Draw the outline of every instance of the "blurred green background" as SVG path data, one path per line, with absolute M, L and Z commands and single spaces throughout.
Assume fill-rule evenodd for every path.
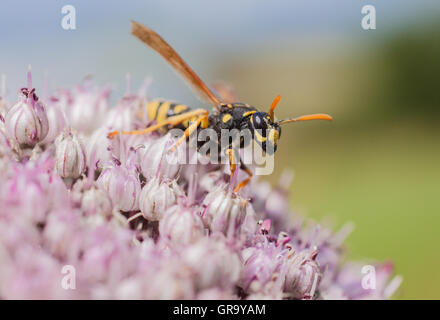
M 391 260 L 405 280 L 397 298 L 420 299 L 438 299 L 440 282 L 439 228 L 440 224 L 440 127 L 438 123 L 440 112 L 440 3 L 436 1 L 356 1 L 348 0 L 326 1 L 260 1 L 252 0 L 211 2 L 199 0 L 179 1 L 108 1 L 104 2 L 72 1 L 16 1 L 4 0 L 0 12 L 2 48 L 0 52 L 0 71 L 7 74 L 8 99 L 13 101 L 17 89 L 24 84 L 27 65 L 32 62 L 37 90 L 42 88 L 43 73 L 47 70 L 51 89 L 75 84 L 88 74 L 94 74 L 97 84 L 112 83 L 115 89 L 114 100 L 124 91 L 124 73 L 131 72 L 134 84 L 138 86 L 147 75 L 154 79 L 150 95 L 176 99 L 189 104 L 200 105 L 192 93 L 161 59 L 138 43 L 129 34 L 129 19 L 135 19 L 156 29 L 169 41 L 207 82 L 222 80 L 234 86 L 241 100 L 266 110 L 277 93 L 283 96 L 277 111 L 278 118 L 317 112 L 331 113 L 335 119 L 333 123 L 319 122 L 301 123 L 285 127 L 276 157 L 276 171 L 269 179 L 275 182 L 285 167 L 293 170 L 295 175 L 291 193 L 291 206 L 314 220 L 332 219 L 336 228 L 351 220 L 356 228 L 347 241 L 350 258 Z M 77 30 L 65 31 L 60 27 L 61 7 L 66 4 L 74 5 L 77 12 Z M 376 5 L 377 30 L 366 31 L 361 28 L 361 7 L 367 4 Z
M 328 112 L 334 116 L 334 123 L 302 123 L 284 127 L 276 158 L 279 165 L 271 179 L 274 183 L 284 168 L 292 169 L 295 175 L 291 193 L 291 205 L 298 211 L 316 220 L 332 220 L 334 227 L 351 220 L 356 228 L 348 239 L 349 254 L 351 258 L 389 260 L 395 263 L 397 273 L 403 275 L 404 281 L 401 289 L 395 298 L 410 299 L 439 299 L 438 286 L 440 282 L 440 255 L 437 247 L 439 243 L 440 209 L 439 199 L 440 183 L 440 127 L 438 122 L 440 114 L 440 24 L 433 23 L 417 29 L 405 30 L 372 44 L 359 43 L 359 47 L 324 55 L 321 50 L 302 48 L 292 49 L 293 55 L 283 50 L 245 59 L 237 58 L 236 62 L 222 67 L 223 74 L 240 88 L 240 93 L 250 101 L 257 101 L 259 105 L 269 106 L 272 97 L 266 93 L 284 93 L 276 114 L 280 118 L 312 112 Z

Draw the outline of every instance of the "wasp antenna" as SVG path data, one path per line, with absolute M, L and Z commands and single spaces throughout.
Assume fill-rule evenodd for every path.
M 277 95 L 273 101 L 269 111 L 269 117 L 272 122 L 274 119 L 274 111 L 277 105 L 281 99 L 281 96 L 279 95 Z
M 302 121 L 313 120 L 328 120 L 330 121 L 334 119 L 329 115 L 327 114 L 312 114 L 310 115 L 306 115 L 291 119 L 287 119 L 279 121 L 278 124 L 281 125 L 292 122 Z

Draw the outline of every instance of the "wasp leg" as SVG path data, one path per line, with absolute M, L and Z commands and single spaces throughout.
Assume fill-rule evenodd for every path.
M 210 113 L 204 109 L 197 109 L 183 114 L 170 117 L 164 121 L 154 125 L 142 130 L 124 131 L 115 131 L 108 133 L 108 137 L 111 138 L 120 134 L 127 135 L 138 135 L 147 134 L 167 125 L 174 126 L 179 124 L 186 120 L 190 119 L 193 117 L 198 116 L 202 114 L 207 116 Z
M 252 171 L 240 160 L 241 166 L 240 164 L 240 169 L 244 170 L 249 176 L 248 178 L 241 182 L 235 187 L 234 192 L 237 192 L 247 185 L 252 179 L 253 175 Z
M 207 121 L 208 119 L 208 114 L 206 114 L 198 117 L 184 132 L 184 133 L 175 144 L 171 147 L 170 152 L 174 152 L 180 144 L 182 144 L 186 139 L 188 137 L 194 132 L 203 121 Z
M 234 150 L 231 148 L 230 148 L 226 150 L 226 154 L 229 156 L 229 160 L 230 170 L 231 171 L 230 176 L 230 181 L 232 181 L 234 174 L 236 170 L 236 165 L 237 163 L 235 158 Z

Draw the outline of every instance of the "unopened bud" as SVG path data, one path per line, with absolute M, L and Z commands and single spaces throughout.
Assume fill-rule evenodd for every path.
M 193 208 L 186 207 L 183 205 L 177 204 L 167 210 L 159 224 L 159 229 L 161 238 L 171 245 L 184 245 L 193 243 L 199 239 L 204 235 L 204 226 L 200 216 Z
M 55 166 L 58 173 L 62 178 L 69 178 L 76 179 L 85 171 L 86 167 L 86 156 L 84 147 L 78 136 L 70 130 L 68 130 L 59 135 L 55 141 L 56 149 L 56 164 Z
M 152 178 L 143 188 L 139 197 L 139 206 L 144 218 L 150 221 L 160 221 L 165 211 L 176 203 L 178 196 L 183 194 L 183 192 L 177 184 L 175 180 L 169 181 L 162 181 L 158 178 Z
M 139 149 L 139 163 L 143 174 L 147 179 L 153 177 L 161 177 L 173 179 L 177 176 L 181 167 L 179 163 L 179 151 L 169 152 L 169 150 L 174 144 L 176 140 L 169 135 L 166 135 L 158 139 L 153 142 L 148 144 L 143 148 Z
M 49 128 L 48 120 L 45 108 L 38 98 L 35 93 L 35 89 L 27 89 L 23 88 L 18 102 L 8 110 L 5 118 L 6 128 L 6 132 L 10 139 L 14 139 L 20 146 L 24 146 L 33 147 L 47 136 Z
M 284 289 L 294 298 L 297 299 L 312 298 L 316 289 L 317 288 L 322 277 L 319 266 L 315 259 L 316 257 L 316 252 L 302 251 L 287 259 L 286 264 L 287 271 L 286 272 Z
M 225 190 L 224 186 L 220 186 L 209 193 L 204 199 L 203 204 L 206 208 L 203 214 L 203 220 L 212 232 L 222 232 L 228 237 L 233 237 L 237 235 L 246 215 L 246 209 L 245 211 L 246 202 L 235 194 L 229 191 Z
M 97 181 L 98 186 L 102 189 L 106 191 L 112 201 L 113 205 L 117 205 L 118 209 L 125 211 L 129 211 L 138 210 L 139 207 L 138 202 L 138 197 L 141 190 L 141 187 L 138 173 L 133 165 L 128 165 L 116 163 L 105 166 Z

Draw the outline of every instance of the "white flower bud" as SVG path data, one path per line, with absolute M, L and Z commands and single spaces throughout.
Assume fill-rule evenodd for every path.
M 85 191 L 81 200 L 81 208 L 84 213 L 91 215 L 96 214 L 104 216 L 112 214 L 112 208 L 111 201 L 108 196 L 104 191 L 94 188 L 88 189 L 90 190 Z
M 49 214 L 45 222 L 46 222 L 43 234 L 43 238 L 51 253 L 59 257 L 66 258 L 75 256 L 79 247 L 78 243 L 80 239 L 76 230 L 79 223 L 79 215 L 74 211 L 67 210 L 65 211 L 54 211 Z
M 233 250 L 233 246 L 228 245 L 224 236 L 220 234 L 216 234 L 215 236 L 205 237 L 201 239 L 192 245 L 185 248 L 182 252 L 182 260 L 186 266 L 190 268 L 194 277 L 196 287 L 200 290 L 211 288 L 231 289 L 239 279 L 242 271 L 242 263 L 238 254 Z
M 138 174 L 135 167 L 130 165 L 113 164 L 105 167 L 102 172 L 97 181 L 98 186 L 102 189 L 106 191 L 112 201 L 114 207 L 116 207 L 120 210 L 125 211 L 129 211 L 138 210 L 139 206 L 138 201 L 138 197 L 141 190 L 141 186 Z
M 34 90 L 22 89 L 22 95 L 17 103 L 9 109 L 5 117 L 6 131 L 9 138 L 15 140 L 19 145 L 33 147 L 47 136 L 49 128 L 48 120 L 45 108 L 36 95 L 35 95 Z
M 3 123 L 0 118 L 0 159 L 1 159 L 6 155 L 7 155 L 11 154 L 12 150 L 12 147 L 9 139 L 5 132 L 4 123 Z M 8 164 L 10 163 L 6 161 L 2 164 Z
M 322 277 L 318 263 L 316 261 L 316 256 L 317 252 L 302 251 L 287 258 L 286 265 L 286 272 L 284 288 L 294 299 L 302 299 L 313 298 L 315 291 L 319 284 Z
M 186 207 L 182 205 L 177 204 L 168 209 L 159 224 L 159 230 L 161 238 L 171 245 L 184 245 L 193 243 L 199 239 L 204 235 L 204 226 L 200 216 L 194 209 Z
M 247 202 L 230 191 L 226 191 L 224 186 L 220 186 L 209 193 L 208 193 L 203 202 L 205 209 L 202 215 L 203 220 L 208 228 L 213 232 L 222 232 L 228 237 L 235 237 L 238 233 L 246 215 L 246 206 Z
M 106 127 L 102 127 L 94 132 L 90 137 L 86 138 L 86 144 L 87 162 L 89 167 L 95 167 L 97 164 L 101 170 L 103 165 L 111 160 L 112 156 L 119 157 L 119 139 L 108 139 L 107 135 L 111 130 Z M 99 160 L 98 165 L 96 162 Z M 96 163 L 92 163 L 93 160 Z
M 167 209 L 176 204 L 178 196 L 183 194 L 183 192 L 174 180 L 167 182 L 162 181 L 158 178 L 154 178 L 145 185 L 142 190 L 139 197 L 139 206 L 144 218 L 150 221 L 160 221 Z
M 96 92 L 90 88 L 90 84 L 86 84 L 85 86 L 79 86 L 77 90 L 73 94 L 74 98 L 72 104 L 68 106 L 66 112 L 71 126 L 83 134 L 88 135 L 92 134 L 94 130 L 100 127 L 103 122 L 108 111 L 108 97 L 111 90 L 105 89 Z
M 199 184 L 200 188 L 203 192 L 208 192 L 213 190 L 218 187 L 219 184 L 224 184 L 225 180 L 224 178 L 225 174 L 222 170 L 216 170 L 207 173 L 201 176 Z
M 139 163 L 143 174 L 147 179 L 153 177 L 163 177 L 173 179 L 177 176 L 181 167 L 179 163 L 179 150 L 168 153 L 168 150 L 172 147 L 176 140 L 169 135 L 166 135 L 150 143 L 146 144 L 144 148 L 139 149 Z
M 84 147 L 82 143 L 79 139 L 77 135 L 70 130 L 64 132 L 55 140 L 56 150 L 56 162 L 55 166 L 58 173 L 62 178 L 69 178 L 76 179 L 85 171 L 86 167 L 86 156 Z
M 140 105 L 142 104 L 142 100 L 135 95 L 125 95 L 121 100 L 115 107 L 111 109 L 106 118 L 105 124 L 110 127 L 114 130 L 130 130 L 134 129 L 134 124 L 136 112 L 140 109 Z
M 48 134 L 44 140 L 44 143 L 52 143 L 58 136 L 66 126 L 66 120 L 64 116 L 63 112 L 60 106 L 56 100 L 47 106 L 47 114 L 49 126 Z

